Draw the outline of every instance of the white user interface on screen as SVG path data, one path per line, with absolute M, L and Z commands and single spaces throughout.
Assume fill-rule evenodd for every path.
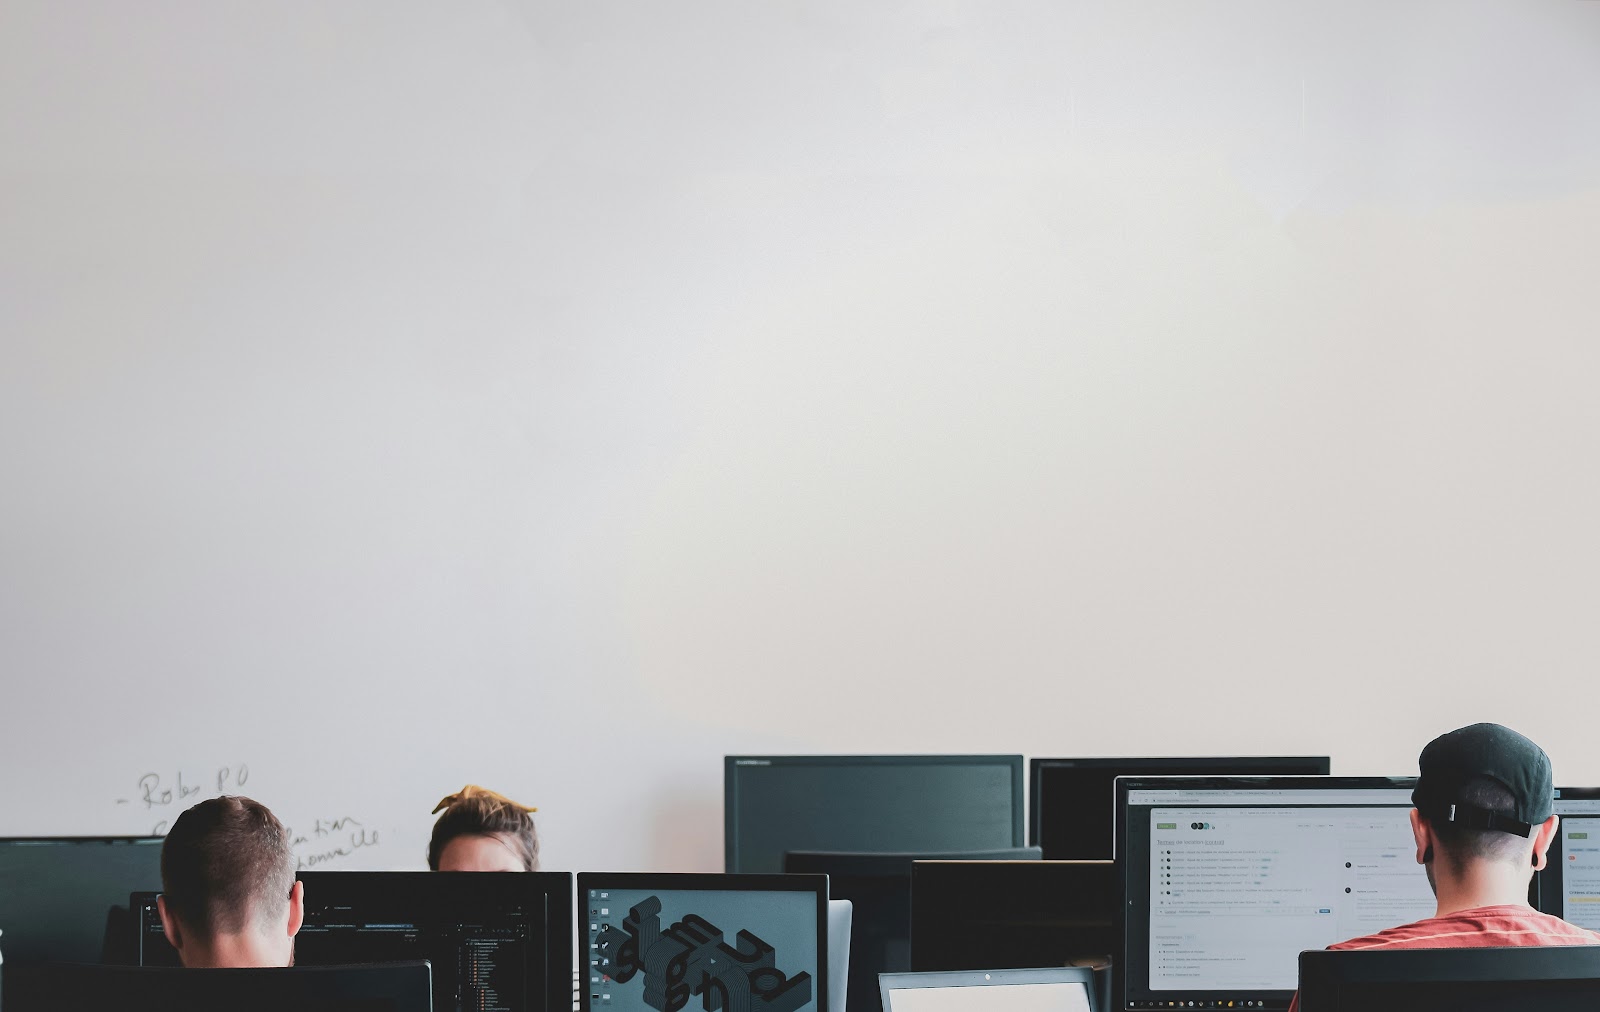
M 1091 1006 L 1087 989 L 1083 984 L 1063 982 L 981 986 L 929 987 L 890 990 L 890 1012 L 1090 1012 Z
M 1562 918 L 1573 924 L 1591 930 L 1600 930 L 1600 800 L 1557 800 L 1555 811 L 1561 818 L 1559 828 L 1562 838 Z
M 1296 790 L 1245 791 L 1229 790 L 1130 791 L 1130 804 L 1147 805 L 1150 834 L 1149 986 L 1151 990 L 1212 991 L 1294 990 L 1298 984 L 1298 953 L 1434 915 L 1437 906 L 1423 867 L 1417 863 L 1410 817 L 1410 792 L 1404 789 Z M 1263 807 L 1225 807 L 1255 801 Z

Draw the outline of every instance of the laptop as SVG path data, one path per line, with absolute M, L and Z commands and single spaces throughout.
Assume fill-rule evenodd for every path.
M 886 973 L 879 976 L 883 1012 L 1101 1012 L 1095 997 L 1093 970 L 1084 966 L 1034 969 L 974 970 L 922 973 Z

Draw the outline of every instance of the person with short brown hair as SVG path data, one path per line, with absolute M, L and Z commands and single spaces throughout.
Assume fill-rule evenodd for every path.
M 295 864 L 289 835 L 277 818 L 263 805 L 246 797 L 224 796 L 200 802 L 178 817 L 164 840 L 161 857 L 163 891 L 157 901 L 166 936 L 185 967 L 269 967 L 293 964 L 293 941 L 304 915 L 303 885 L 295 879 Z
M 429 868 L 436 871 L 538 871 L 538 839 L 530 814 L 538 809 L 519 804 L 493 791 L 474 785 L 468 785 L 459 792 L 446 797 L 432 810 L 440 815 L 433 829 L 428 855 Z

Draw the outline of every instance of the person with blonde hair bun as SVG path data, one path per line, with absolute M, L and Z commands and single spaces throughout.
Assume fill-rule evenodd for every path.
M 428 852 L 429 868 L 435 871 L 538 871 L 538 837 L 530 814 L 538 809 L 517 803 L 494 791 L 475 785 L 467 785 L 461 791 L 443 798 L 433 811 L 440 814 L 434 826 Z

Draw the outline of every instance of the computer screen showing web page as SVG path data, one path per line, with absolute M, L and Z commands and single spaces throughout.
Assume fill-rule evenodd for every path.
M 1560 818 L 1557 834 L 1549 852 L 1546 870 L 1540 873 L 1538 887 L 1540 908 L 1585 929 L 1600 931 L 1600 788 L 1558 788 L 1553 812 Z
M 1432 915 L 1436 904 L 1423 867 L 1418 865 L 1409 821 L 1411 782 L 1369 778 L 1302 779 L 1240 778 L 1231 782 L 1153 778 L 1121 782 L 1119 858 L 1124 862 L 1127 954 L 1121 991 L 1124 1007 L 1286 1008 L 1296 987 L 1298 953 Z

